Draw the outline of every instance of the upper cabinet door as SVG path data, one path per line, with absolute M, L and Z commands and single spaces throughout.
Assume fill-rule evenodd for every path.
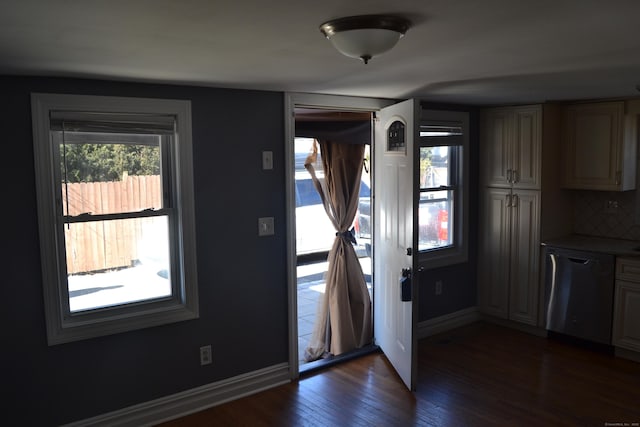
M 494 108 L 483 110 L 481 121 L 481 148 L 484 157 L 483 174 L 482 179 L 485 186 L 505 188 L 540 189 L 541 153 L 541 108 L 538 104 L 534 106 Z
M 563 134 L 565 171 L 564 188 L 615 191 L 635 189 L 635 147 L 637 143 L 634 123 L 628 122 L 626 136 L 624 131 L 625 121 L 625 106 L 623 101 L 568 105 L 565 110 Z
M 513 109 L 514 118 L 513 122 L 514 126 L 513 136 L 512 165 L 511 180 L 514 188 L 527 189 L 540 189 L 541 185 L 540 173 L 541 169 L 541 105 L 534 105 L 536 106 L 517 107 Z
M 487 186 L 507 188 L 511 187 L 510 179 L 512 158 L 511 152 L 512 146 L 511 142 L 512 138 L 511 134 L 513 126 L 513 114 L 507 109 L 497 108 L 491 109 L 483 110 L 481 114 L 481 151 L 484 158 L 483 172 L 482 176 L 483 184 Z

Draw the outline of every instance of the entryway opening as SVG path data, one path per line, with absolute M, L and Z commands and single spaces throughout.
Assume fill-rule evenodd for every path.
M 314 132 L 309 130 L 309 126 L 318 128 L 319 134 L 325 136 L 332 132 L 349 132 L 352 126 L 354 143 L 363 137 L 363 130 L 368 128 L 367 140 L 364 146 L 364 154 L 358 199 L 358 208 L 350 231 L 354 238 L 353 246 L 364 276 L 370 301 L 373 297 L 372 284 L 372 214 L 371 127 L 372 113 L 353 113 L 315 109 L 296 109 L 296 132 L 294 153 L 295 201 L 296 266 L 297 286 L 298 340 L 298 355 L 299 371 L 302 373 L 333 362 L 337 359 L 349 358 L 363 351 L 362 347 L 335 357 L 330 355 L 319 358 L 305 356 L 318 321 L 319 312 L 323 310 L 322 299 L 325 295 L 328 264 L 327 258 L 336 238 L 336 230 L 328 216 L 321 196 L 316 187 L 324 178 L 322 155 L 318 139 L 313 137 Z M 318 182 L 314 183 L 312 176 L 305 164 L 310 162 L 315 149 L 316 155 L 312 166 Z M 299 117 L 304 117 L 305 124 L 300 126 Z M 367 125 L 357 129 L 358 123 Z M 307 129 L 304 133 L 301 128 Z

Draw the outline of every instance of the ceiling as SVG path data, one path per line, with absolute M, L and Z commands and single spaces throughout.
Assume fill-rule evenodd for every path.
M 640 96 L 636 87 L 640 82 L 640 0 L 392 0 L 271 0 L 1 0 L 0 5 L 0 75 L 65 76 L 267 90 L 333 94 L 400 99 L 417 97 L 435 101 L 481 105 L 538 102 L 560 100 Z M 368 65 L 338 53 L 319 31 L 319 25 L 329 19 L 351 15 L 391 13 L 407 17 L 415 24 L 392 51 L 372 59 Z

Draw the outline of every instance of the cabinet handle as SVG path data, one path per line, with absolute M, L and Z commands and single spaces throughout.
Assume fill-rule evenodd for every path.
M 512 183 L 517 183 L 519 180 L 519 175 L 517 170 L 513 170 L 512 175 Z
M 512 197 L 512 207 L 517 207 L 518 205 L 518 195 L 516 194 L 515 193 Z
M 506 196 L 506 207 L 512 207 L 511 196 L 512 195 L 508 194 Z
M 508 169 L 507 172 L 507 181 L 508 183 L 512 183 L 513 171 L 512 169 Z

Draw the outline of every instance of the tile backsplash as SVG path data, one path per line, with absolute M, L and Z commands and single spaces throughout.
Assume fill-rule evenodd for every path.
M 574 224 L 573 229 L 574 233 L 594 236 L 632 240 L 640 240 L 640 224 L 637 217 L 638 206 L 636 200 L 636 191 L 616 192 L 586 191 L 570 191 L 573 196 L 574 214 Z

